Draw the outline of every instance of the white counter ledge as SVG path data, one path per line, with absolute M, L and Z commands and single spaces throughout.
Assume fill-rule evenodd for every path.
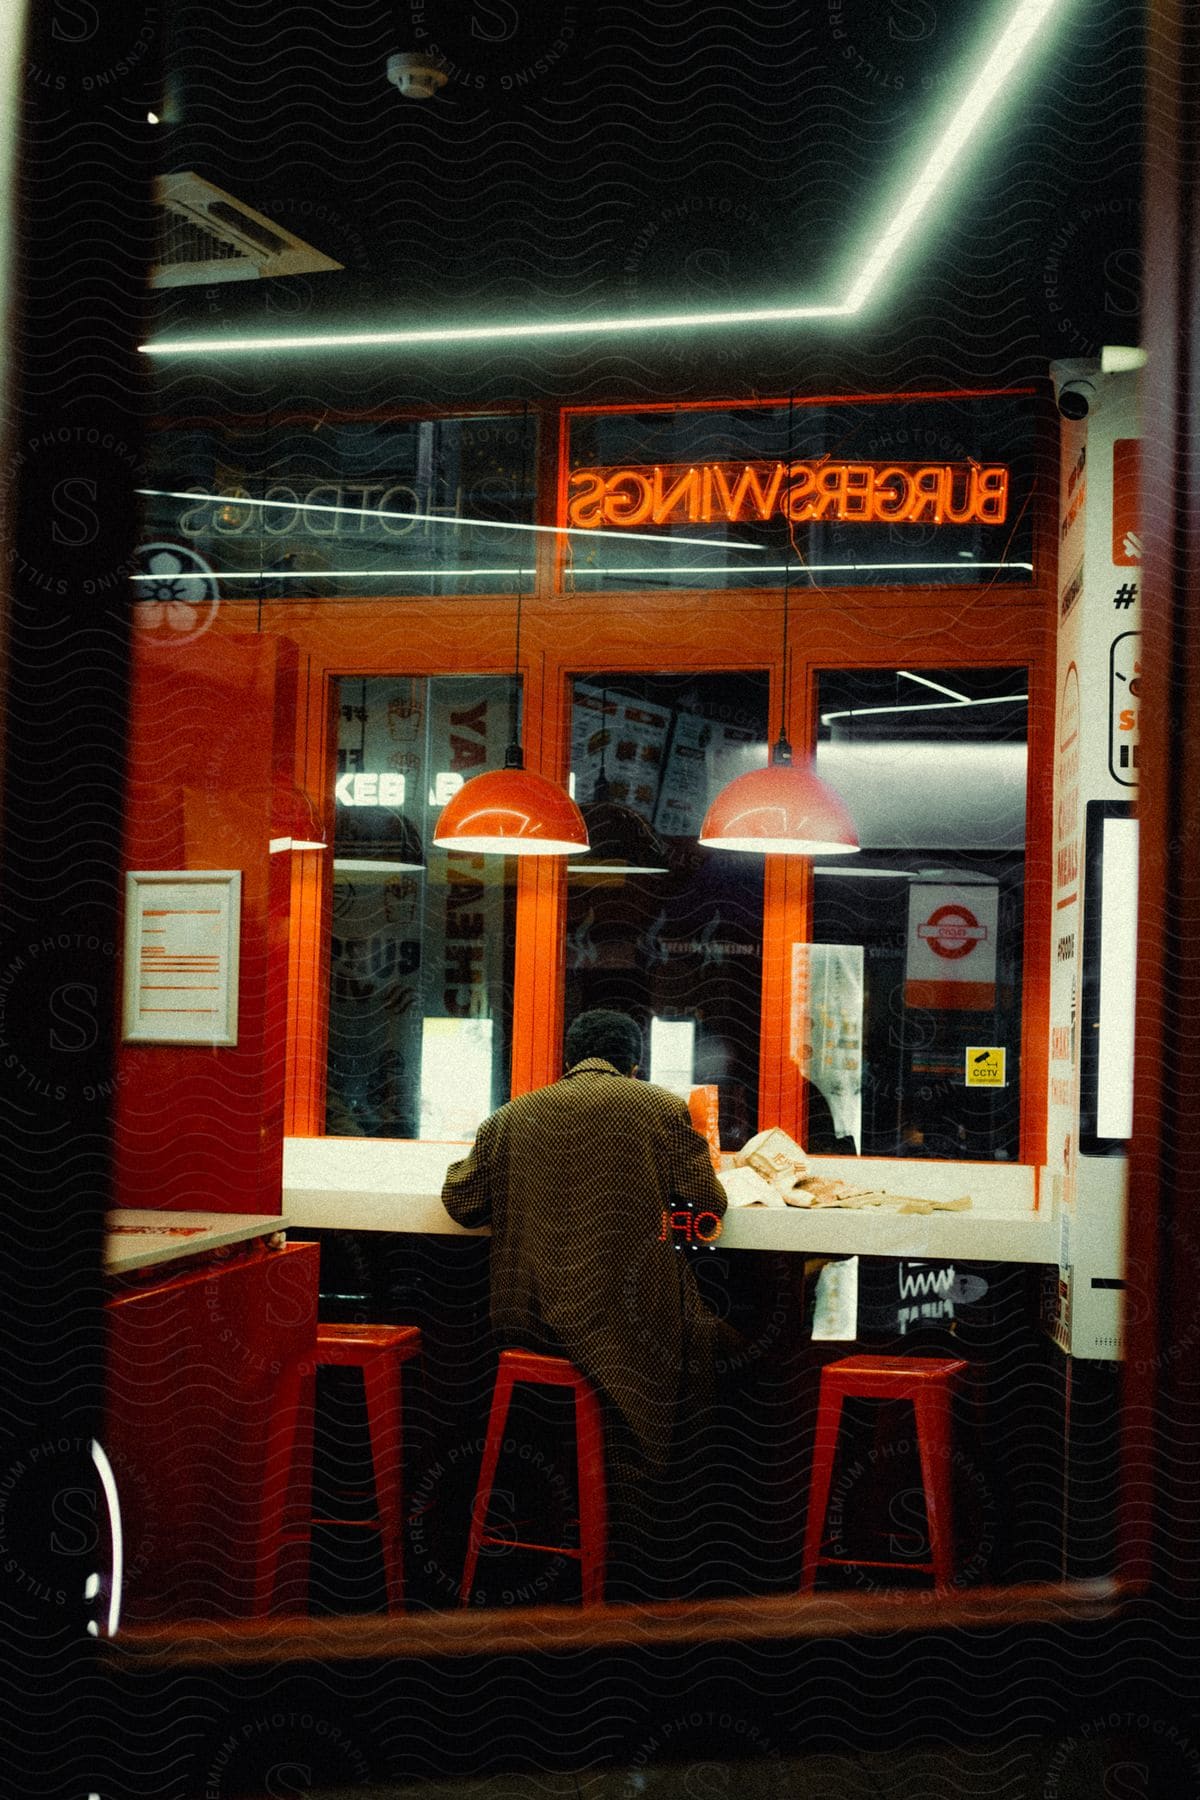
M 107 1213 L 104 1258 L 105 1273 L 123 1274 L 225 1248 L 284 1230 L 293 1221 L 278 1215 L 248 1215 L 209 1212 L 142 1209 L 116 1209 Z
M 1029 1165 L 916 1161 L 901 1159 L 812 1157 L 814 1173 L 852 1175 L 855 1180 L 887 1187 L 891 1192 L 942 1201 L 970 1193 L 973 1207 L 965 1212 L 906 1214 L 873 1210 L 730 1208 L 719 1241 L 723 1248 L 784 1251 L 815 1255 L 869 1255 L 1058 1265 L 1060 1228 L 1047 1211 L 1035 1211 L 1036 1171 Z M 284 1144 L 283 1205 L 293 1233 L 302 1237 L 305 1229 L 407 1232 L 461 1237 L 487 1235 L 486 1231 L 467 1232 L 449 1217 L 439 1197 L 447 1166 L 467 1153 L 468 1144 L 349 1138 L 287 1138 Z

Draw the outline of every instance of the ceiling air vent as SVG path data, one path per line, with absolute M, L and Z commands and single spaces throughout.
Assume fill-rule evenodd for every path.
M 156 196 L 163 213 L 159 259 L 152 272 L 152 287 L 206 284 L 338 270 L 343 266 L 193 172 L 173 172 L 157 179 Z

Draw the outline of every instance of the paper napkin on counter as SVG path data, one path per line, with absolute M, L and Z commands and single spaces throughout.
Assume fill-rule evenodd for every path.
M 787 1203 L 782 1194 L 760 1174 L 748 1166 L 737 1166 L 719 1173 L 718 1179 L 727 1196 L 730 1208 L 759 1205 L 777 1208 L 785 1208 Z

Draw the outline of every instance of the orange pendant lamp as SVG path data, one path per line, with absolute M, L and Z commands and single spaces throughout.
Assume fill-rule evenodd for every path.
M 860 848 L 856 827 L 842 798 L 808 765 L 795 766 L 790 745 L 783 735 L 773 748 L 769 765 L 737 777 L 722 789 L 710 806 L 703 822 L 698 842 L 713 848 L 763 854 L 838 855 L 856 853 Z
M 462 786 L 442 811 L 432 840 L 438 849 L 502 855 L 573 855 L 589 850 L 589 838 L 581 811 L 563 787 L 525 768 L 519 737 L 518 708 L 521 605 L 524 570 L 518 572 L 516 600 L 516 644 L 510 703 L 510 731 L 503 769 L 477 775 Z M 528 446 L 528 412 L 525 408 L 523 439 Z M 522 493 L 527 485 L 527 463 L 523 470 Z
M 580 809 L 563 788 L 541 776 L 524 769 L 521 748 L 514 738 L 507 748 L 504 768 L 474 777 L 455 794 L 440 816 L 433 840 L 438 849 L 509 855 L 573 855 L 589 849 L 588 835 Z
M 818 776 L 810 761 L 796 766 L 786 732 L 788 677 L 788 625 L 790 605 L 790 531 L 784 566 L 783 671 L 781 729 L 767 768 L 753 770 L 730 781 L 712 801 L 702 825 L 698 842 L 712 848 L 762 854 L 835 856 L 856 853 L 860 847 L 857 830 L 842 797 Z M 790 466 L 792 451 L 793 397 L 788 396 L 787 461 Z

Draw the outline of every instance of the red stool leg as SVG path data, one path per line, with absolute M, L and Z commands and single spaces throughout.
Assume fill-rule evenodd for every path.
M 813 1469 L 811 1480 L 799 1591 L 810 1591 L 813 1587 L 824 1534 L 825 1520 L 840 1428 L 843 1394 L 823 1373 L 820 1388 Z
M 514 1376 L 501 1362 L 498 1374 L 490 1412 L 483 1459 L 471 1515 L 467 1554 L 460 1594 L 460 1606 L 468 1606 L 474 1582 L 478 1558 L 485 1527 L 488 1509 L 514 1385 Z
M 952 1587 L 955 1564 L 950 1475 L 950 1420 L 949 1393 L 946 1384 L 939 1384 L 919 1394 L 914 1400 L 915 1424 L 925 1497 L 935 1589 Z
M 362 1374 L 370 1437 L 382 1552 L 389 1612 L 403 1610 L 402 1406 L 402 1367 L 388 1350 L 364 1359 Z
M 591 1388 L 575 1387 L 575 1400 L 577 1478 L 579 1501 L 581 1567 L 581 1598 L 584 1605 L 603 1605 L 607 1565 L 607 1496 L 605 1472 L 603 1422 L 597 1396 Z

